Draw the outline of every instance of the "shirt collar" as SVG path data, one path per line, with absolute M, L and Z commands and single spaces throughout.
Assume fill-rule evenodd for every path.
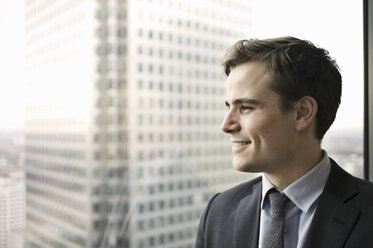
M 294 182 L 282 191 L 296 206 L 304 212 L 308 212 L 309 209 L 312 205 L 318 198 L 322 192 L 324 188 L 330 172 L 331 164 L 327 152 L 323 150 L 323 157 L 321 161 L 308 172 L 300 178 Z M 262 190 L 262 197 L 261 208 L 263 209 L 266 196 L 269 190 L 276 187 L 267 179 L 263 172 L 262 177 L 262 181 L 263 185 Z

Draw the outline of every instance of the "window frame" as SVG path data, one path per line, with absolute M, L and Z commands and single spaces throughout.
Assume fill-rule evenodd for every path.
M 373 182 L 373 144 L 372 146 L 373 138 L 373 133 L 369 129 L 373 124 L 373 112 L 371 115 L 369 111 L 373 110 L 373 24 L 373 0 L 363 0 L 363 8 L 364 42 L 364 178 Z

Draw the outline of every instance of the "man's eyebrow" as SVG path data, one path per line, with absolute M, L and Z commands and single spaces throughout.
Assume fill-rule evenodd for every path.
M 235 99 L 233 102 L 233 104 L 241 104 L 243 103 L 256 105 L 260 105 L 263 103 L 259 101 L 260 100 L 246 98 L 242 98 L 240 99 Z M 225 101 L 225 104 L 228 105 L 229 105 L 228 101 Z

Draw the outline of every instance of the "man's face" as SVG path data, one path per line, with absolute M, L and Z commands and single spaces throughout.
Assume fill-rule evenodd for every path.
M 270 88 L 269 83 L 273 80 L 265 65 L 257 62 L 249 62 L 237 66 L 232 69 L 227 80 L 227 96 L 226 103 L 228 111 L 222 125 L 222 130 L 231 135 L 233 158 L 233 165 L 236 170 L 247 172 L 261 172 L 272 173 L 279 169 L 283 169 L 298 149 L 294 144 L 297 138 L 295 126 L 296 114 L 295 110 L 284 111 L 281 109 L 280 96 Z

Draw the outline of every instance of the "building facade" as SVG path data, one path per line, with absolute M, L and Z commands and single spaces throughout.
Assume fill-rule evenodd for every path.
M 232 171 L 229 138 L 220 132 L 220 125 L 225 113 L 224 106 L 225 88 L 224 77 L 219 65 L 226 49 L 239 39 L 248 38 L 250 30 L 250 1 L 242 0 L 190 0 L 68 0 L 64 1 L 26 0 L 25 17 L 26 42 L 27 102 L 25 130 L 26 143 L 25 147 L 27 202 L 27 247 L 122 247 L 139 248 L 143 247 L 182 248 L 193 247 L 199 219 L 207 201 L 213 193 L 245 180 L 249 176 Z
M 7 248 L 22 248 L 24 244 L 24 240 L 23 236 L 25 225 L 25 184 L 23 175 L 23 171 L 13 171 L 4 176 L 1 172 L 0 179 L 0 247 Z

